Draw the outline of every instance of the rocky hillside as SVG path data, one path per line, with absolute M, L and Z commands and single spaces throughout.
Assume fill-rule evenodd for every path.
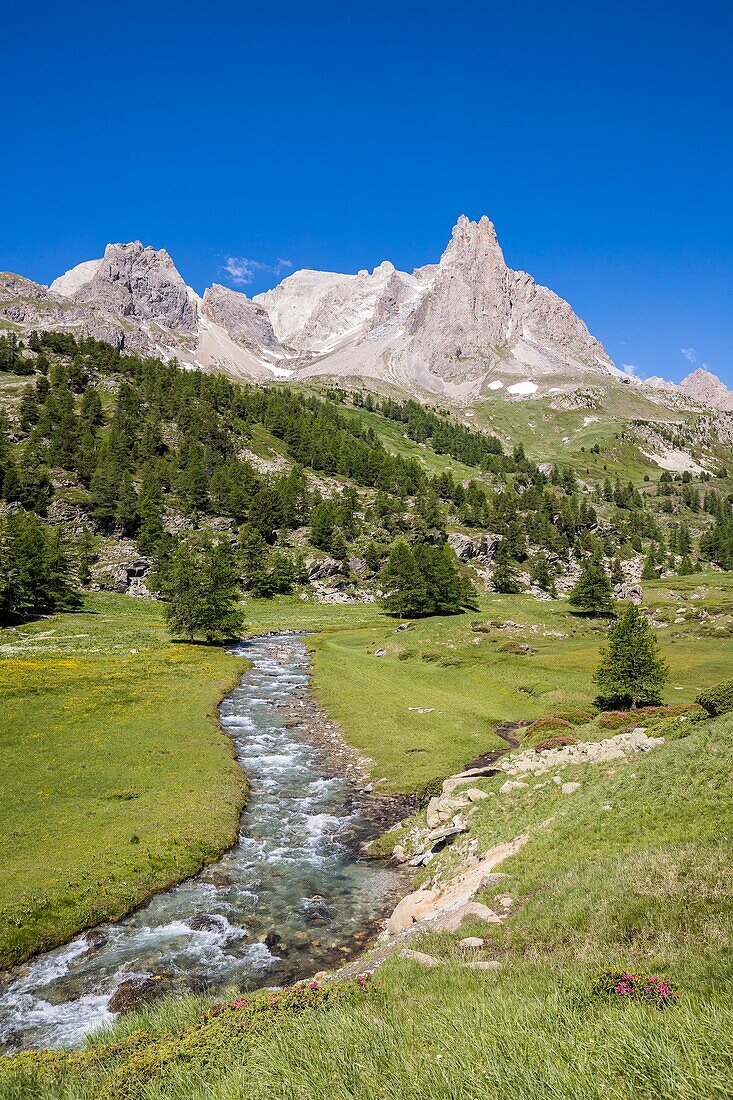
M 687 402 L 725 410 L 733 405 L 733 396 L 715 376 L 697 370 L 679 388 L 656 379 L 644 384 L 620 371 L 569 304 L 526 273 L 508 268 L 493 225 L 485 216 L 475 223 L 462 215 L 439 262 L 404 273 L 387 260 L 372 270 L 349 274 L 300 270 L 255 299 L 216 283 L 200 297 L 184 280 L 167 252 L 135 243 L 109 244 L 102 259 L 84 261 L 45 287 L 13 274 L 0 274 L 0 325 L 21 332 L 36 330 L 66 331 L 102 339 L 127 352 L 177 359 L 185 365 L 254 380 L 319 378 L 365 380 L 377 387 L 388 385 L 414 396 L 437 395 L 469 404 L 486 394 L 505 394 L 514 399 L 630 387 L 656 404 Z

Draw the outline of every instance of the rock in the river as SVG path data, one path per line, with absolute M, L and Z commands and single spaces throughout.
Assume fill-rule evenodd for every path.
M 89 949 L 92 950 L 97 950 L 106 945 L 108 941 L 108 937 L 106 933 L 99 929 L 90 929 L 85 935 L 85 939 Z
M 211 931 L 213 932 L 222 931 L 225 926 L 225 921 L 223 917 L 210 914 L 201 914 L 188 922 L 191 929 L 195 931 Z
M 161 976 L 153 976 L 151 977 L 136 977 L 127 979 L 119 985 L 109 1002 L 109 1011 L 117 1013 L 127 1013 L 150 1003 L 170 990 L 170 984 Z

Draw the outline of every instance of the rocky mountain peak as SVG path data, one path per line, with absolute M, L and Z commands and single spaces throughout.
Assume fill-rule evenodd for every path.
M 152 321 L 171 331 L 195 331 L 197 324 L 197 312 L 195 299 L 165 249 L 157 250 L 138 241 L 107 245 L 102 259 L 79 265 L 54 282 L 51 289 L 80 302 L 86 302 L 119 316 L 145 322 Z
M 465 215 L 461 215 L 453 228 L 450 241 L 441 259 L 440 264 L 446 266 L 453 263 L 477 260 L 490 260 L 495 264 L 504 265 L 504 259 L 494 225 L 485 214 L 478 222 L 472 221 Z
M 733 391 L 729 390 L 723 381 L 707 369 L 700 367 L 684 378 L 680 384 L 680 388 L 683 393 L 709 407 L 726 410 L 733 410 Z

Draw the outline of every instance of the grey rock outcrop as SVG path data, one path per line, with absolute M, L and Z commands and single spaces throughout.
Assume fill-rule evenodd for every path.
M 84 261 L 45 287 L 13 275 L 0 275 L 0 317 L 24 330 L 48 328 L 86 334 L 107 340 L 120 349 L 177 358 L 186 365 L 256 380 L 272 378 L 363 378 L 385 383 L 416 396 L 438 393 L 464 402 L 493 390 L 515 400 L 550 394 L 554 407 L 595 407 L 596 393 L 619 382 L 636 387 L 645 385 L 619 370 L 568 303 L 525 273 L 508 268 L 493 225 L 486 216 L 476 222 L 461 216 L 439 261 L 405 273 L 386 260 L 373 269 L 350 274 L 304 270 L 294 272 L 273 289 L 252 298 L 216 283 L 201 298 L 187 285 L 166 250 L 149 247 L 138 241 L 108 245 L 102 258 Z M 644 388 L 657 404 L 700 402 L 716 409 L 733 409 L 733 394 L 707 370 L 697 370 L 678 388 L 653 382 Z
M 265 309 L 244 294 L 218 284 L 214 284 L 204 292 L 200 313 L 202 317 L 220 326 L 234 339 L 247 346 L 258 349 L 265 348 L 277 350 L 280 345 L 274 333 L 271 321 Z
M 608 371 L 614 366 L 600 343 L 593 338 L 567 302 L 548 289 L 538 285 L 528 273 L 508 269 L 493 225 L 485 215 L 476 223 L 463 216 L 459 218 L 430 287 L 410 320 L 409 332 L 413 339 L 411 351 L 429 363 L 431 371 L 442 377 L 464 376 L 468 373 L 486 375 L 487 365 L 516 374 L 519 367 L 535 376 L 558 371 L 561 362 L 572 368 Z
M 107 245 L 103 259 L 97 263 L 82 265 L 91 278 L 74 279 L 75 269 L 56 281 L 50 288 L 70 287 L 70 295 L 75 301 L 91 303 L 111 313 L 140 322 L 156 322 L 167 330 L 179 332 L 193 332 L 197 326 L 197 311 L 195 299 L 165 249 L 156 250 L 136 242 Z
M 450 533 L 447 541 L 460 561 L 464 562 L 476 559 L 483 562 L 488 562 L 493 560 L 497 544 L 500 541 L 498 537 L 488 534 L 473 537 L 458 533 Z

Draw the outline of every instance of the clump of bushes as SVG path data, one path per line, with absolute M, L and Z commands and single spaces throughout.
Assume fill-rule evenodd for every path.
M 700 693 L 696 699 L 696 703 L 704 708 L 707 714 L 711 716 L 716 716 L 733 710 L 733 678 L 723 681 L 714 687 Z
M 552 731 L 571 729 L 571 723 L 565 719 L 557 716 L 546 716 L 538 719 L 528 727 L 526 736 L 531 738 L 537 734 Z
M 599 727 L 603 729 L 616 730 L 631 726 L 632 722 L 635 722 L 635 717 L 632 719 L 629 711 L 609 711 L 602 714 L 599 719 Z
M 678 716 L 669 716 L 661 719 L 653 723 L 649 729 L 650 734 L 656 737 L 663 737 L 667 740 L 676 740 L 689 734 L 693 727 L 693 722 L 689 720 L 685 715 Z
M 670 979 L 653 976 L 645 976 L 624 971 L 604 971 L 593 981 L 590 992 L 592 999 L 608 1001 L 625 1001 L 646 1004 L 661 1010 L 675 1005 L 678 1001 L 680 993 Z
M 697 704 L 683 704 L 642 707 L 635 710 L 621 710 L 604 712 L 600 717 L 598 723 L 601 728 L 617 730 L 626 728 L 630 729 L 638 725 L 653 726 L 665 719 L 685 716 L 694 721 L 698 721 L 708 716 L 708 712 Z
M 586 710 L 578 709 L 557 711 L 553 717 L 562 719 L 572 725 L 585 725 L 594 719 L 594 713 Z
M 416 810 L 418 811 L 426 809 L 431 798 L 435 797 L 439 797 L 442 792 L 443 778 L 439 776 L 426 781 L 415 790 L 414 794 Z
M 553 737 L 545 738 L 538 741 L 534 747 L 537 753 L 547 750 L 560 748 L 577 743 L 575 738 L 571 735 L 561 735 Z

